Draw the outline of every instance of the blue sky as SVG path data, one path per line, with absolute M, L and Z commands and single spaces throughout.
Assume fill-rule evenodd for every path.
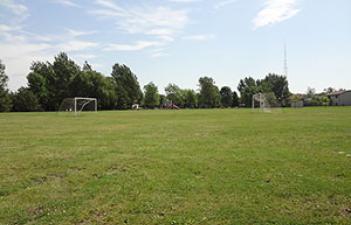
M 25 84 L 32 60 L 53 60 L 53 56 L 63 50 L 80 65 L 86 60 L 97 70 L 109 76 L 113 64 L 117 62 L 129 65 L 137 75 L 142 86 L 152 80 L 162 90 L 169 83 L 174 83 L 184 88 L 197 89 L 198 77 L 207 75 L 214 78 L 218 86 L 229 85 L 235 90 L 240 79 L 246 76 L 261 78 L 270 72 L 283 74 L 283 55 L 284 43 L 287 44 L 290 89 L 294 92 L 305 92 L 309 86 L 321 91 L 328 86 L 351 89 L 351 1 L 346 0 L 190 0 L 41 0 L 0 0 L 0 58 L 7 66 L 7 73 L 10 79 L 9 86 L 12 91 Z

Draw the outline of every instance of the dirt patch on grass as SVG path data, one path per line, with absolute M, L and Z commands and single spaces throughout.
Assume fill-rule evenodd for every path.
M 343 215 L 345 217 L 351 218 L 351 208 L 349 207 L 345 207 L 343 208 L 342 208 L 340 212 L 342 216 Z

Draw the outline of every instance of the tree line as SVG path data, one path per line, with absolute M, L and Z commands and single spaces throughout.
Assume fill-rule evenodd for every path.
M 89 97 L 98 99 L 98 108 L 103 110 L 124 109 L 130 109 L 134 104 L 138 104 L 146 108 L 156 108 L 169 107 L 190 108 L 247 107 L 251 107 L 253 95 L 261 92 L 270 93 L 275 102 L 281 106 L 288 106 L 292 95 L 289 90 L 289 86 L 287 77 L 275 74 L 269 74 L 263 79 L 256 80 L 251 77 L 247 77 L 239 81 L 238 92 L 234 91 L 228 86 L 219 88 L 211 77 L 205 76 L 200 78 L 198 82 L 199 90 L 183 89 L 172 83 L 165 87 L 165 94 L 160 94 L 157 86 L 153 82 L 147 83 L 144 87 L 140 87 L 137 77 L 128 66 L 116 63 L 112 68 L 111 76 L 106 76 L 101 73 L 94 70 L 86 61 L 82 68 L 64 53 L 60 53 L 55 57 L 53 62 L 33 62 L 30 68 L 30 72 L 27 76 L 27 87 L 21 87 L 15 92 L 10 92 L 7 87 L 8 77 L 5 72 L 5 65 L 0 62 L 0 112 L 12 111 L 16 112 L 39 111 L 57 111 L 63 99 L 72 97 Z

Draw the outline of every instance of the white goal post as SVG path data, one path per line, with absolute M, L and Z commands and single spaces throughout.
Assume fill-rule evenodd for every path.
M 270 93 L 258 93 L 253 95 L 252 100 L 252 108 L 255 109 L 256 102 L 257 103 L 259 103 L 259 108 L 264 111 L 266 112 L 270 112 L 270 110 L 274 107 L 279 107 L 279 105 L 275 96 L 273 92 L 268 92 Z
M 67 98 L 63 100 L 59 108 L 59 112 L 74 112 L 75 115 L 78 115 L 80 112 L 85 111 L 97 112 L 97 99 L 95 98 L 88 98 L 80 97 L 76 97 L 74 98 Z
M 259 102 L 260 108 L 261 108 L 265 107 L 263 106 L 264 102 L 264 97 L 262 93 L 257 93 L 259 94 L 254 94 L 252 98 L 252 109 L 255 109 L 255 103 L 258 102 Z

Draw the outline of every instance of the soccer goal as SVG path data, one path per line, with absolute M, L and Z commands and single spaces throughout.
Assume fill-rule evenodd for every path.
M 278 107 L 277 99 L 276 98 L 274 94 L 275 93 L 258 93 L 252 96 L 252 107 L 253 109 L 258 108 L 265 112 L 270 112 L 273 107 Z
M 97 112 L 97 99 L 95 98 L 88 98 L 77 97 L 73 98 L 67 98 L 63 100 L 59 108 L 59 112 L 71 112 L 75 114 L 75 115 L 79 115 L 80 113 L 84 111 L 93 112 Z

